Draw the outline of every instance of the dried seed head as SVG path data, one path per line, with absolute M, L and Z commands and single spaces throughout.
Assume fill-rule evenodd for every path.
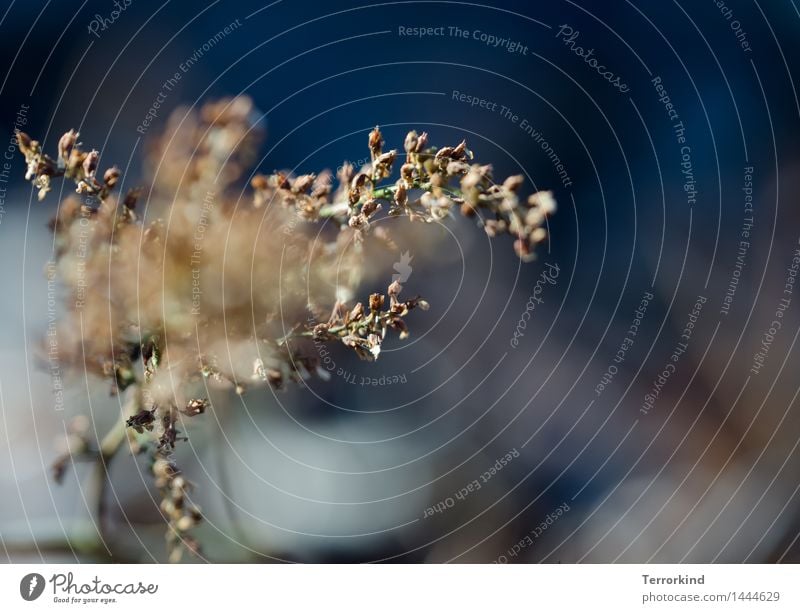
M 507 177 L 503 184 L 503 188 L 509 191 L 516 193 L 522 185 L 524 181 L 523 175 L 515 175 Z
M 363 304 L 359 301 L 353 308 L 348 315 L 347 320 L 349 322 L 354 321 L 352 322 L 358 321 L 363 318 L 364 314 L 364 308 Z
M 328 331 L 330 327 L 327 323 L 321 323 L 316 325 L 313 329 L 313 339 L 319 341 L 327 339 L 329 335 Z
M 129 190 L 128 191 L 125 196 L 123 202 L 124 206 L 132 211 L 136 206 L 136 204 L 141 193 L 141 190 L 137 188 Z
M 115 166 L 110 168 L 105 171 L 103 179 L 105 184 L 108 188 L 113 188 L 116 184 L 120 176 L 120 170 Z
M 480 172 L 480 168 L 474 165 L 465 176 L 461 179 L 461 188 L 465 191 L 473 189 L 479 186 L 483 182 L 484 178 L 483 174 Z
M 184 532 L 189 530 L 195 526 L 195 521 L 190 517 L 185 515 L 180 517 L 176 523 L 176 527 L 179 531 Z
M 313 173 L 299 176 L 295 179 L 292 185 L 292 191 L 296 193 L 306 193 L 310 188 L 313 184 L 316 177 Z
M 438 162 L 442 161 L 446 161 L 453 157 L 454 148 L 447 146 L 448 147 L 443 147 L 436 152 L 434 159 Z
M 351 188 L 359 191 L 364 187 L 369 179 L 369 175 L 364 172 L 360 172 L 351 180 Z
M 423 132 L 418 138 L 416 143 L 415 152 L 419 153 L 423 152 L 427 145 L 428 141 L 428 132 Z
M 375 293 L 370 295 L 369 306 L 371 311 L 375 312 L 379 311 L 382 307 L 384 303 L 385 297 L 381 294 Z
M 251 181 L 251 186 L 256 190 L 264 190 L 268 189 L 269 185 L 267 178 L 262 174 L 256 174 Z
M 404 163 L 401 168 L 401 178 L 409 184 L 413 183 L 413 177 L 415 168 L 414 164 L 408 163 Z
M 70 157 L 71 152 L 77 141 L 79 134 L 73 130 L 71 130 L 63 134 L 58 143 L 58 151 L 60 160 L 66 165 Z
M 375 162 L 376 166 L 391 166 L 394 162 L 396 158 L 396 150 L 392 150 L 377 157 Z
M 368 142 L 371 155 L 373 160 L 381 155 L 384 142 L 382 135 L 378 126 L 377 126 L 370 132 Z
M 18 130 L 16 134 L 17 138 L 17 143 L 20 150 L 26 158 L 35 153 L 34 150 L 34 145 L 35 141 L 32 141 L 30 137 L 26 133 Z
M 93 177 L 96 171 L 99 159 L 99 154 L 97 150 L 93 150 L 87 154 L 83 162 L 83 171 L 86 177 Z
M 537 227 L 541 225 L 544 221 L 545 217 L 543 213 L 537 208 L 532 208 L 527 211 L 525 218 L 525 224 L 530 227 Z
M 405 180 L 402 179 L 397 182 L 397 185 L 394 196 L 394 201 L 398 206 L 403 207 L 407 204 L 408 199 L 407 190 L 405 184 Z
M 466 162 L 460 161 L 455 160 L 448 163 L 446 169 L 446 173 L 449 175 L 461 175 L 467 173 L 469 170 L 469 166 Z
M 522 259 L 527 259 L 530 255 L 530 250 L 528 245 L 525 241 L 521 239 L 517 239 L 514 243 L 514 249 L 516 254 Z
M 207 399 L 193 399 L 188 402 L 185 408 L 182 412 L 188 416 L 195 416 L 204 413 L 207 405 Z
M 160 478 L 166 479 L 172 477 L 175 473 L 175 468 L 171 463 L 164 459 L 157 459 L 154 463 L 152 467 L 152 471 L 155 477 Z
M 471 157 L 471 153 L 467 148 L 465 140 L 462 140 L 453 150 L 451 156 L 455 159 L 462 159 L 468 156 Z
M 541 191 L 529 196 L 528 203 L 533 207 L 537 207 L 542 214 L 546 215 L 550 215 L 554 213 L 556 209 L 556 203 L 551 191 Z
M 373 199 L 371 199 L 362 205 L 361 210 L 362 214 L 368 218 L 377 212 L 381 207 L 379 202 Z
M 413 130 L 408 132 L 405 138 L 404 143 L 404 150 L 409 154 L 414 153 L 419 139 L 418 135 L 416 131 Z
M 396 158 L 396 150 L 392 150 L 382 154 L 375 158 L 373 164 L 373 177 L 377 180 L 387 177 L 391 174 L 391 168 Z
M 347 185 L 351 182 L 354 172 L 354 168 L 352 164 L 348 162 L 344 162 L 338 170 L 337 175 L 338 180 L 343 184 Z
M 381 348 L 381 339 L 378 335 L 374 334 L 369 334 L 367 338 L 367 348 L 372 357 L 375 361 L 379 356 Z
M 358 230 L 366 230 L 369 226 L 369 222 L 367 218 L 364 214 L 359 213 L 350 217 L 348 220 L 348 226 L 353 229 Z

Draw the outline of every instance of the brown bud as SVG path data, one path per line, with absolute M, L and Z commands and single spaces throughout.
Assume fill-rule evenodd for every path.
M 531 195 L 528 200 L 529 206 L 536 207 L 545 215 L 549 215 L 555 212 L 556 208 L 556 203 L 551 191 L 542 191 Z
M 99 158 L 99 154 L 96 150 L 92 150 L 92 151 L 88 153 L 83 162 L 83 168 L 84 174 L 88 177 L 94 176 L 97 168 Z
M 315 174 L 307 174 L 299 176 L 295 179 L 292 186 L 292 190 L 296 193 L 304 193 L 312 186 L 315 179 Z
M 191 399 L 187 404 L 185 408 L 182 412 L 188 416 L 195 416 L 204 413 L 206 408 L 207 402 L 205 399 Z
M 347 320 L 350 321 L 358 321 L 363 317 L 364 313 L 364 308 L 363 304 L 359 301 L 353 308 L 348 315 Z
M 371 199 L 362 205 L 361 210 L 362 214 L 368 218 L 380 209 L 380 202 Z
M 338 180 L 343 184 L 349 184 L 352 179 L 354 171 L 353 165 L 348 162 L 344 162 L 337 172 Z
M 428 136 L 427 132 L 423 132 L 418 138 L 417 143 L 415 148 L 415 152 L 418 153 L 423 152 L 428 142 Z
M 434 159 L 437 161 L 448 159 L 453 157 L 454 147 L 443 147 L 436 152 Z
M 113 188 L 116 184 L 120 176 L 120 170 L 115 166 L 106 170 L 104 174 L 104 182 L 109 188 Z
M 413 177 L 415 169 L 414 165 L 410 163 L 404 163 L 401 168 L 401 177 L 410 185 L 413 181 Z
M 418 135 L 416 131 L 412 130 L 406 136 L 404 142 L 404 150 L 409 154 L 414 153 L 419 139 Z
M 124 199 L 123 203 L 127 208 L 132 210 L 135 209 L 137 201 L 141 194 L 141 188 L 129 189 Z
M 530 254 L 530 250 L 529 246 L 525 241 L 521 239 L 517 239 L 514 243 L 514 249 L 516 254 L 523 260 L 528 258 Z
M 59 141 L 58 146 L 59 157 L 65 165 L 68 161 L 72 150 L 77 141 L 79 134 L 73 130 L 70 130 L 64 134 L 63 134 Z
M 398 181 L 396 190 L 394 196 L 394 200 L 397 205 L 402 207 L 406 205 L 408 200 L 407 190 L 405 185 L 405 181 L 401 179 Z
M 256 174 L 251 181 L 251 185 L 254 189 L 259 190 L 266 190 L 269 184 L 266 177 L 262 174 Z
M 351 181 L 351 189 L 360 191 L 365 185 L 369 178 L 368 174 L 363 172 L 359 172 Z
M 532 241 L 539 243 L 543 242 L 547 236 L 547 232 L 543 227 L 538 227 L 532 231 L 530 236 Z
M 321 323 L 316 325 L 313 329 L 313 336 L 314 340 L 325 340 L 328 336 L 329 324 Z
M 522 185 L 524 181 L 523 175 L 514 175 L 508 177 L 503 184 L 503 188 L 509 191 L 513 192 L 517 192 Z
M 349 227 L 357 230 L 366 229 L 369 224 L 367 217 L 360 213 L 359 214 L 351 216 L 348 221 Z
M 460 161 L 451 161 L 447 164 L 446 171 L 448 175 L 459 175 L 466 174 L 469 170 L 469 165 L 464 162 L 459 160 Z
M 152 471 L 154 476 L 158 478 L 164 478 L 164 479 L 172 477 L 175 473 L 175 467 L 171 463 L 166 460 L 162 459 L 157 459 L 154 463 L 152 467 Z
M 378 311 L 383 307 L 385 297 L 381 294 L 376 293 L 370 295 L 369 304 L 370 310 L 374 312 Z
M 22 153 L 27 157 L 33 153 L 33 142 L 30 137 L 26 133 L 21 131 L 17 131 L 16 135 L 19 148 Z
M 194 520 L 191 517 L 183 515 L 176 523 L 177 530 L 183 532 L 191 529 L 195 524 Z
M 454 148 L 452 153 L 452 157 L 456 159 L 461 159 L 467 156 L 468 151 L 466 145 L 466 141 L 462 139 L 461 143 Z
M 392 150 L 378 156 L 375 161 L 375 166 L 385 166 L 390 167 L 394 162 L 396 158 L 396 150 Z
M 372 155 L 373 159 L 381 155 L 382 151 L 382 147 L 384 143 L 380 130 L 377 125 L 370 133 L 368 142 L 371 155 Z

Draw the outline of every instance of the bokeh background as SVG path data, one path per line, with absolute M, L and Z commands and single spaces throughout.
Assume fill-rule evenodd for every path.
M 62 408 L 55 402 L 50 374 L 39 350 L 49 319 L 45 265 L 53 255 L 47 224 L 56 202 L 37 203 L 9 139 L 19 126 L 53 149 L 61 132 L 74 127 L 135 185 L 150 136 L 164 132 L 170 110 L 224 96 L 248 94 L 262 113 L 267 134 L 258 168 L 310 172 L 366 157 L 366 132 L 380 123 L 389 146 L 399 148 L 408 129 L 427 130 L 434 143 L 468 142 L 479 160 L 493 162 L 497 176 L 523 173 L 529 189 L 552 189 L 560 206 L 537 262 L 520 264 L 506 240 L 490 241 L 465 220 L 419 231 L 397 228 L 412 259 L 407 287 L 429 299 L 431 311 L 414 315 L 411 340 L 391 345 L 376 364 L 361 363 L 342 348 L 332 358 L 349 374 L 283 391 L 214 396 L 214 410 L 193 423 L 179 457 L 207 516 L 199 534 L 208 561 L 599 562 L 791 562 L 800 560 L 800 422 L 797 338 L 800 331 L 800 288 L 785 290 L 800 236 L 798 207 L 800 14 L 793 0 L 554 2 L 157 1 L 10 1 L 0 12 L 2 146 L 11 163 L 0 210 L 0 556 L 5 561 L 163 561 L 163 526 L 151 485 L 134 457 L 116 458 L 108 495 L 114 540 L 98 545 L 87 473 L 80 465 L 58 486 L 48 470 L 71 417 L 88 413 L 100 433 L 114 422 L 118 401 L 79 370 L 70 374 Z M 169 93 L 146 135 L 136 131 L 168 78 L 227 25 L 238 25 L 201 55 Z M 547 264 L 558 267 L 558 278 L 545 285 L 516 347 L 510 341 Z M 751 369 L 782 298 L 790 300 L 758 373 Z M 602 78 L 576 47 L 592 54 L 626 85 L 625 92 Z M 684 354 L 671 359 L 697 301 L 703 302 Z M 670 119 L 655 83 L 659 78 L 680 119 Z M 411 27 L 440 28 L 441 35 L 417 37 L 401 34 Z M 497 104 L 494 111 L 457 100 L 461 93 Z M 653 402 L 647 401 L 668 363 L 675 366 Z M 752 215 L 746 211 L 746 181 L 752 181 Z M 728 309 L 723 306 L 733 277 L 738 281 Z M 482 34 L 518 44 L 493 46 Z M 683 121 L 685 143 L 677 142 L 676 121 Z M 374 264 L 392 274 L 390 257 Z

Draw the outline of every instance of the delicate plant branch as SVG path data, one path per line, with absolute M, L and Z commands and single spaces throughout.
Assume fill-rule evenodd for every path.
M 173 462 L 173 448 L 183 437 L 176 427 L 180 416 L 191 417 L 204 413 L 208 402 L 192 393 L 199 380 L 244 392 L 251 385 L 280 387 L 321 370 L 318 352 L 306 351 L 313 343 L 340 343 L 367 361 L 377 359 L 390 329 L 404 339 L 410 334 L 406 318 L 414 308 L 429 308 L 422 298 L 402 299 L 397 281 L 364 303 L 349 299 L 358 288 L 364 264 L 360 244 L 373 235 L 385 245 L 394 245 L 385 227 L 374 227 L 380 213 L 423 223 L 441 222 L 459 212 L 493 236 L 510 235 L 517 255 L 527 261 L 547 235 L 544 225 L 556 206 L 549 191 L 521 197 L 522 176 L 513 176 L 495 184 L 491 166 L 476 164 L 465 142 L 439 148 L 429 145 L 427 133 L 408 132 L 398 178 L 392 178 L 399 151 L 384 149 L 384 137 L 377 127 L 367 136 L 371 163 L 358 171 L 348 162 L 340 167 L 335 188 L 330 172 L 293 176 L 289 173 L 258 174 L 251 180 L 252 202 L 242 207 L 227 194 L 256 155 L 254 113 L 251 100 L 242 97 L 209 104 L 154 144 L 160 170 L 148 192 L 149 211 L 161 202 L 179 222 L 170 225 L 168 234 L 160 218 L 146 223 L 135 214 L 139 190 L 115 194 L 121 172 L 114 166 L 99 175 L 99 152 L 83 149 L 72 129 L 60 138 L 56 158 L 44 154 L 41 144 L 20 131 L 16 138 L 27 165 L 26 175 L 44 199 L 56 177 L 74 182 L 81 199 L 67 198 L 53 223 L 61 278 L 74 300 L 61 324 L 69 340 L 78 317 L 93 326 L 74 348 L 74 362 L 109 380 L 113 394 L 128 390 L 129 398 L 121 420 L 93 450 L 85 431 L 73 427 L 69 449 L 53 466 L 59 481 L 70 459 L 95 459 L 100 535 L 107 533 L 105 501 L 110 464 L 127 437 L 134 452 L 147 452 L 166 523 L 169 560 L 178 562 L 184 551 L 198 552 L 198 543 L 189 535 L 202 516 L 190 498 L 192 486 Z M 241 293 L 201 302 L 200 279 L 223 277 L 228 287 L 245 289 Z M 339 231 L 331 240 L 306 230 L 299 222 L 328 224 Z M 243 245 L 240 265 L 225 267 L 227 244 Z M 252 291 L 253 278 L 281 292 Z M 350 274 L 330 294 L 330 279 L 338 279 L 341 268 Z M 86 286 L 104 289 L 87 298 Z

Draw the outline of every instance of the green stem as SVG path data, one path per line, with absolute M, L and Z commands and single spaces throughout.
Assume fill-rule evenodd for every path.
M 332 218 L 340 215 L 349 214 L 351 207 L 348 202 L 342 202 L 332 203 L 325 205 L 320 209 L 319 218 Z M 384 200 L 393 201 L 398 186 L 394 184 L 381 187 L 372 191 L 372 198 L 376 200 Z M 453 197 L 462 197 L 461 190 L 454 188 L 441 188 L 444 192 Z M 429 182 L 423 183 L 415 183 L 411 185 L 411 189 L 420 189 L 426 191 L 431 190 L 431 185 Z

